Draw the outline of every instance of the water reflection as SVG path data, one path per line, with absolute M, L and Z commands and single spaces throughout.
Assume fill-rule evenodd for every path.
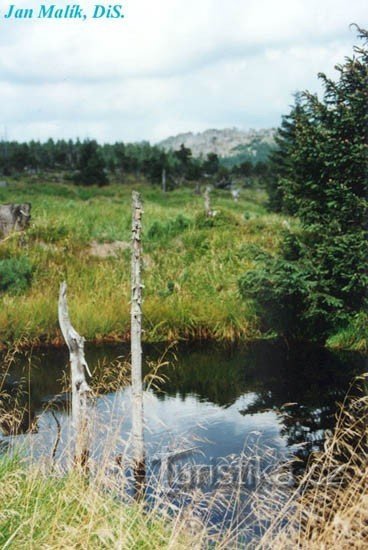
M 180 346 L 176 351 L 177 359 L 165 368 L 166 379 L 156 388 L 152 388 L 145 396 L 145 408 L 147 431 L 147 443 L 152 456 L 162 451 L 162 447 L 169 448 L 173 441 L 188 446 L 190 439 L 200 450 L 202 461 L 239 453 L 256 437 L 259 444 L 282 451 L 291 449 L 305 461 L 312 449 L 321 448 L 326 431 L 333 428 L 337 402 L 342 401 L 354 377 L 364 372 L 366 365 L 365 357 L 351 353 L 334 353 L 328 350 L 306 346 L 289 350 L 281 344 L 259 342 L 244 348 L 225 349 L 211 345 Z M 18 434 L 37 427 L 40 433 L 33 436 L 46 445 L 52 438 L 57 426 L 49 411 L 37 421 L 46 405 L 58 411 L 57 416 L 62 425 L 68 414 L 68 402 L 65 395 L 54 398 L 62 389 L 63 371 L 67 369 L 68 356 L 65 349 L 50 349 L 33 354 L 31 362 L 27 356 L 19 356 L 6 377 L 3 387 L 7 396 L 2 398 L 3 406 L 11 413 L 16 402 L 21 404 L 24 414 L 16 426 L 11 426 L 4 417 L 1 426 L 4 437 L 13 432 Z M 126 440 L 130 427 L 130 393 L 128 388 L 99 399 L 96 405 L 102 428 L 96 429 L 95 450 L 100 453 L 107 434 L 119 424 L 120 435 Z M 122 346 L 87 346 L 87 361 L 92 367 L 102 360 L 112 361 L 119 356 L 127 356 L 129 350 Z M 145 355 L 153 361 L 162 353 L 162 347 L 146 347 Z

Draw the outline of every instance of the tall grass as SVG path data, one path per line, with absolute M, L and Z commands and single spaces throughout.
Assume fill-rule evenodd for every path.
M 354 316 L 347 327 L 341 330 L 329 339 L 328 343 L 331 347 L 349 349 L 365 353 L 368 353 L 368 314 L 366 311 L 362 311 Z
M 363 397 L 351 399 L 347 398 L 338 414 L 336 428 L 326 442 L 324 452 L 312 457 L 309 467 L 285 506 L 275 504 L 271 509 L 268 502 L 259 508 L 259 513 L 270 518 L 270 526 L 258 544 L 258 548 L 284 550 L 299 548 L 308 550 L 364 548 L 368 547 L 368 499 L 367 495 L 368 481 L 368 399 L 367 394 Z
M 0 191 L 0 200 L 8 202 L 30 201 L 32 205 L 32 221 L 30 229 L 23 235 L 16 234 L 0 244 L 0 260 L 13 257 L 25 258 L 32 265 L 33 279 L 30 288 L 23 293 L 2 293 L 0 312 L 0 339 L 4 344 L 19 340 L 59 342 L 56 306 L 59 282 L 66 278 L 69 284 L 71 313 L 80 333 L 90 340 L 125 338 L 129 334 L 130 219 L 131 185 L 113 185 L 103 189 L 78 187 L 58 184 L 18 184 Z M 182 338 L 208 338 L 233 340 L 259 337 L 260 331 L 252 306 L 242 301 L 237 295 L 237 281 L 241 274 L 255 262 L 248 252 L 249 245 L 271 251 L 276 251 L 282 228 L 282 219 L 267 214 L 262 203 L 264 197 L 259 192 L 245 193 L 237 204 L 227 192 L 213 192 L 212 203 L 219 213 L 213 228 L 206 225 L 203 213 L 203 198 L 194 195 L 190 189 L 181 189 L 164 195 L 158 188 L 138 184 L 144 200 L 144 298 L 145 336 L 146 340 L 164 340 Z M 93 254 L 91 247 L 116 242 L 127 243 L 108 257 Z
M 137 548 L 146 549 L 171 548 L 186 548 L 190 547 L 186 542 L 189 538 L 183 529 L 183 525 L 156 513 L 144 511 L 144 506 L 136 503 L 122 504 L 105 492 L 98 485 L 89 483 L 80 475 L 71 472 L 68 476 L 46 475 L 37 467 L 26 467 L 20 461 L 8 458 L 0 460 L 0 481 L 2 489 L 0 495 L 0 545 L 2 549 L 9 548 L 15 549 L 50 548 L 56 549 L 73 548 L 85 549 L 96 548 Z

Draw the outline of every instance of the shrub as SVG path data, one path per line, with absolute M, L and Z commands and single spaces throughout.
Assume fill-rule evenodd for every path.
M 244 298 L 255 299 L 265 328 L 274 330 L 289 340 L 307 340 L 324 342 L 331 331 L 343 317 L 343 303 L 334 297 L 322 291 L 313 277 L 313 273 L 297 262 L 287 261 L 281 258 L 276 260 L 271 257 L 263 264 L 263 268 L 248 271 L 239 281 L 240 292 Z
M 0 260 L 0 292 L 22 293 L 30 286 L 32 280 L 33 270 L 28 258 L 24 257 L 20 257 L 18 258 L 13 258 Z
M 240 292 L 244 298 L 250 298 L 256 301 L 261 318 L 266 328 L 275 330 L 289 340 L 308 340 L 324 342 L 330 333 L 344 323 L 348 317 L 345 307 L 344 300 L 336 296 L 334 285 L 330 278 L 324 279 L 319 271 L 319 264 L 306 258 L 303 242 L 295 234 L 287 233 L 282 246 L 280 257 L 275 258 L 266 254 L 262 257 L 257 257 L 261 262 L 261 266 L 246 273 L 239 281 Z

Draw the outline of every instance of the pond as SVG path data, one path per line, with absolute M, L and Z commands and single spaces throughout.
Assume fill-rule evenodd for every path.
M 366 357 L 355 353 L 337 353 L 324 349 L 307 346 L 289 349 L 282 343 L 256 342 L 247 346 L 237 347 L 224 347 L 205 344 L 181 344 L 174 350 L 170 348 L 165 357 L 169 364 L 158 370 L 161 378 L 144 393 L 145 419 L 145 441 L 148 463 L 148 475 L 152 477 L 165 457 L 172 457 L 169 486 L 183 488 L 183 483 L 198 484 L 210 491 L 220 476 L 229 475 L 229 470 L 224 470 L 224 464 L 239 465 L 238 458 L 245 456 L 253 460 L 253 467 L 265 472 L 270 463 L 294 456 L 300 457 L 298 468 L 302 468 L 312 451 L 321 449 L 326 435 L 334 426 L 338 402 L 342 402 L 354 378 L 366 372 Z M 62 391 L 62 375 L 68 368 L 68 356 L 66 348 L 41 350 L 29 355 L 18 355 L 7 376 L 7 386 L 11 393 L 19 381 L 23 379 L 23 404 L 27 411 L 15 437 L 6 437 L 7 425 L 3 424 L 2 442 L 4 446 L 11 441 L 31 440 L 34 457 L 52 453 L 59 422 L 62 436 L 56 455 L 62 457 L 63 443 L 67 438 L 69 413 L 64 401 L 53 411 L 49 406 L 51 399 Z M 102 458 L 108 449 L 116 458 L 129 453 L 130 413 L 130 387 L 125 387 L 99 397 L 95 402 L 96 418 L 93 435 L 92 456 Z M 126 346 L 111 345 L 95 346 L 86 344 L 87 360 L 91 368 L 103 369 L 118 358 L 128 358 L 129 350 Z M 164 353 L 164 346 L 146 346 L 143 353 L 148 361 L 156 361 Z M 33 435 L 21 435 L 33 423 Z M 203 470 L 210 467 L 213 476 L 202 476 Z M 254 480 L 249 480 L 249 463 L 246 476 L 251 486 Z M 188 476 L 188 463 L 192 467 Z

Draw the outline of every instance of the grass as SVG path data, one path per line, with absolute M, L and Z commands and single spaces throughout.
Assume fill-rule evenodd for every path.
M 71 317 L 78 331 L 91 341 L 128 340 L 130 327 L 130 260 L 131 192 L 133 188 L 140 190 L 144 201 L 143 239 L 144 259 L 144 337 L 146 341 L 171 341 L 181 339 L 209 339 L 221 341 L 249 340 L 267 336 L 262 329 L 253 304 L 240 298 L 238 291 L 238 279 L 257 263 L 257 255 L 263 251 L 277 253 L 284 228 L 285 217 L 268 213 L 265 207 L 266 194 L 259 190 L 243 190 L 239 201 L 235 203 L 227 191 L 211 192 L 212 208 L 219 212 L 215 218 L 209 219 L 204 216 L 203 197 L 195 195 L 192 189 L 183 188 L 164 194 L 156 187 L 139 182 L 108 186 L 104 188 L 45 183 L 13 182 L 9 188 L 0 189 L 0 202 L 32 202 L 32 223 L 26 233 L 12 235 L 0 243 L 0 264 L 6 272 L 14 264 L 27 267 L 27 273 L 32 275 L 31 285 L 27 289 L 28 279 L 11 281 L 6 292 L 0 293 L 0 346 L 7 347 L 20 342 L 26 345 L 42 343 L 58 344 L 61 340 L 57 319 L 57 301 L 60 281 L 67 280 Z M 329 346 L 365 351 L 367 347 L 367 318 L 362 313 L 349 326 L 330 339 Z M 289 219 L 290 226 L 295 227 L 296 221 Z
M 130 268 L 130 208 L 132 185 L 112 185 L 102 189 L 94 187 L 83 188 L 69 185 L 16 183 L 9 188 L 0 190 L 0 202 L 32 202 L 32 220 L 30 229 L 23 235 L 15 234 L 0 244 L 0 260 L 12 258 L 27 259 L 33 268 L 33 282 L 26 292 L 9 292 L 1 295 L 0 322 L 0 339 L 4 344 L 18 341 L 57 343 L 60 339 L 57 318 L 58 286 L 63 279 L 67 279 L 72 319 L 80 333 L 90 340 L 110 340 L 126 338 L 129 332 Z M 220 212 L 210 225 L 203 214 L 203 198 L 194 195 L 192 190 L 185 188 L 165 194 L 152 186 L 137 184 L 144 201 L 144 315 L 145 339 L 151 341 L 184 338 L 211 338 L 222 340 L 257 338 L 261 333 L 253 306 L 238 298 L 237 281 L 241 274 L 252 266 L 255 249 L 276 251 L 282 229 L 282 218 L 266 213 L 263 193 L 244 191 L 239 203 L 234 203 L 228 192 L 215 191 L 212 197 L 213 207 Z M 111 257 L 97 257 L 89 254 L 91 243 L 111 243 L 122 242 L 121 248 Z
M 130 237 L 130 204 L 131 186 L 111 186 L 105 189 L 19 183 L 9 189 L 0 189 L 0 201 L 5 202 L 33 202 L 33 224 L 26 234 L 13 236 L 0 244 L 0 260 L 26 258 L 32 267 L 33 279 L 29 289 L 2 293 L 0 313 L 0 335 L 3 343 L 20 342 L 60 342 L 57 320 L 58 285 L 64 279 L 68 280 L 71 315 L 78 330 L 88 338 L 100 340 L 126 337 L 129 330 L 129 250 L 123 247 L 111 258 L 92 257 L 89 251 L 92 240 L 101 243 L 128 242 Z M 145 327 L 147 340 L 170 340 L 182 337 L 233 340 L 259 337 L 262 333 L 251 304 L 240 301 L 237 292 L 237 282 L 240 275 L 254 265 L 256 253 L 261 250 L 276 252 L 282 232 L 282 218 L 265 212 L 263 193 L 244 193 L 239 203 L 233 203 L 226 192 L 213 193 L 213 205 L 220 213 L 211 225 L 202 215 L 203 201 L 186 188 L 164 195 L 156 188 L 139 185 L 145 201 L 144 229 Z M 0 548 L 48 548 L 199 548 L 211 545 L 220 548 L 242 548 L 241 533 L 225 533 L 216 543 L 206 527 L 197 523 L 195 529 L 182 510 L 175 517 L 165 505 L 148 511 L 142 504 L 123 501 L 102 473 L 88 483 L 77 473 L 45 469 L 42 464 L 32 466 L 6 454 L 0 460 Z M 368 540 L 367 473 L 366 457 L 367 447 L 367 403 L 365 398 L 342 408 L 338 424 L 323 453 L 315 458 L 287 503 L 277 501 L 277 491 L 254 500 L 254 511 L 263 523 L 267 519 L 270 526 L 255 544 L 259 548 L 307 548 L 365 548 Z M 367 318 L 362 314 L 354 320 L 355 325 L 331 339 L 330 344 L 365 349 L 364 330 Z
M 368 338 L 367 334 L 368 330 L 368 316 L 367 312 L 363 311 L 354 316 L 347 327 L 341 330 L 329 339 L 328 344 L 331 347 L 343 349 L 348 349 L 364 353 L 368 353 Z
M 93 548 L 132 548 L 137 549 L 176 548 L 188 548 L 186 543 L 188 536 L 184 534 L 180 524 L 161 516 L 157 513 L 152 514 L 145 512 L 141 504 L 122 504 L 95 485 L 91 484 L 75 472 L 65 476 L 55 475 L 45 475 L 39 467 L 26 467 L 20 460 L 5 458 L 0 461 L 0 481 L 2 489 L 0 497 L 0 547 L 16 549 L 49 548 L 57 549 L 72 548 L 84 549 Z

